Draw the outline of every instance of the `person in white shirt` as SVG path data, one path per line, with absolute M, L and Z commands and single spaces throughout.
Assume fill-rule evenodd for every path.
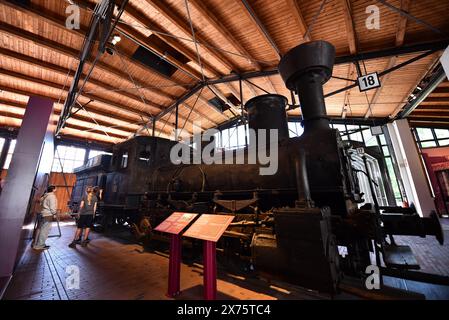
M 53 217 L 57 212 L 57 199 L 55 194 L 56 188 L 55 186 L 49 186 L 46 193 L 41 197 L 40 201 L 41 205 L 41 209 L 39 219 L 39 225 L 34 242 L 33 249 L 38 250 L 45 250 L 50 247 L 44 243 L 48 237 L 53 219 Z

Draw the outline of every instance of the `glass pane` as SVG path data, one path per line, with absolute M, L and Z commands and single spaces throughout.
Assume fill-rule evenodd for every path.
M 59 155 L 62 157 L 66 159 L 71 159 L 71 160 L 75 159 L 76 151 L 77 150 L 73 147 L 69 147 L 66 149 L 65 156 Z
M 340 132 L 341 133 L 346 131 L 345 125 L 340 124 L 336 124 L 335 123 L 334 128 L 339 130 Z
M 298 136 L 301 136 L 303 134 L 304 130 L 303 125 L 302 127 L 301 123 L 297 122 L 299 123 L 296 123 L 297 132 Z
M 381 145 L 387 145 L 386 140 L 384 135 L 382 134 L 383 135 L 379 135 L 379 138 L 381 142 Z
M 436 147 L 436 142 L 434 141 L 428 141 L 426 142 L 422 142 L 421 144 L 422 148 Z
M 12 158 L 12 154 L 7 154 L 3 168 L 3 169 L 7 169 L 5 170 L 9 169 L 10 163 Z
M 59 163 L 60 162 L 55 159 L 54 164 L 53 162 L 52 170 L 50 171 L 55 172 L 61 172 L 61 168 Z
M 377 141 L 376 137 L 372 136 L 371 133 L 370 129 L 362 131 L 363 137 L 365 140 L 365 145 L 368 147 L 373 146 L 377 146 Z
M 433 140 L 434 138 L 432 132 L 433 131 L 429 128 L 418 128 L 416 129 L 420 140 Z
M 383 146 L 382 148 L 384 155 L 385 156 L 389 156 L 390 155 L 389 150 L 387 146 Z
M 97 150 L 89 150 L 88 160 L 89 159 L 90 159 L 95 157 L 99 155 L 106 154 L 106 152 L 105 151 Z
M 0 152 L 2 152 L 5 140 L 4 138 L 0 138 Z
M 78 161 L 84 162 L 85 155 L 86 151 L 85 149 L 77 148 L 76 147 L 75 157 L 74 159 Z
M 438 141 L 440 146 L 448 146 L 449 144 L 449 139 L 445 139 L 447 140 L 440 140 Z
M 350 140 L 356 141 L 363 142 L 363 140 L 361 132 L 356 132 L 358 133 L 350 134 Z
M 122 156 L 121 164 L 121 168 L 126 168 L 128 163 L 128 154 L 126 151 Z
M 16 140 L 11 140 L 7 155 L 5 161 L 3 168 L 4 169 L 9 169 L 10 164 L 11 162 L 12 156 L 14 152 L 16 144 Z
M 295 137 L 299 136 L 298 135 L 297 132 L 297 127 L 295 122 L 288 122 L 289 136 L 290 138 Z
M 222 147 L 220 137 L 220 132 L 216 132 L 218 133 L 215 133 L 214 138 L 215 136 L 215 145 L 216 149 L 220 149 Z
M 237 131 L 235 127 L 230 129 L 230 133 L 229 148 L 236 148 L 238 146 L 238 142 Z
M 436 135 L 438 139 L 445 138 L 449 138 L 449 130 L 447 129 L 436 129 L 434 130 Z
M 385 159 L 387 167 L 387 170 L 391 181 L 392 187 L 395 197 L 395 198 L 400 200 L 402 199 L 400 191 L 396 177 L 394 170 L 392 161 L 390 157 L 386 157 Z
M 245 127 L 243 125 L 239 125 L 237 131 L 238 129 L 238 146 L 241 147 L 245 147 Z
M 58 156 L 62 159 L 65 157 L 65 153 L 66 147 L 62 146 L 57 146 L 56 150 L 55 151 L 55 157 L 59 157 Z
M 348 125 L 346 126 L 348 131 L 360 130 L 360 127 L 357 125 Z
M 222 148 L 226 149 L 229 148 L 229 129 L 226 129 L 222 131 Z

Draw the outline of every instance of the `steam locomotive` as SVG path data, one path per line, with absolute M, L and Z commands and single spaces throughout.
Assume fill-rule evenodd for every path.
M 275 129 L 278 133 L 275 143 L 278 147 L 278 169 L 273 175 L 260 175 L 261 163 L 249 164 L 250 150 L 266 152 L 273 138 L 252 138 L 247 149 L 213 153 L 215 159 L 233 159 L 232 164 L 172 164 L 169 154 L 178 142 L 156 137 L 139 136 L 115 146 L 112 155 L 101 155 L 89 160 L 85 166 L 76 169 L 77 181 L 72 194 L 71 204 L 75 208 L 87 185 L 99 185 L 104 191 L 104 197 L 99 210 L 98 223 L 106 227 L 114 223 L 129 224 L 139 236 L 153 236 L 158 234 L 151 229 L 173 212 L 178 211 L 235 215 L 235 219 L 223 236 L 223 248 L 241 256 L 246 256 L 255 268 L 302 286 L 326 292 L 335 292 L 343 274 L 362 277 L 373 256 L 377 265 L 399 270 L 417 267 L 403 254 L 410 249 L 394 244 L 394 235 L 436 236 L 439 242 L 443 243 L 443 234 L 436 213 L 422 219 L 414 210 L 395 207 L 381 207 L 373 195 L 374 203 L 361 205 L 364 201 L 352 163 L 355 152 L 364 159 L 365 155 L 341 139 L 339 132 L 330 128 L 324 102 L 323 85 L 331 77 L 335 55 L 334 46 L 321 40 L 299 45 L 286 54 L 280 62 L 279 71 L 288 88 L 298 94 L 303 118 L 304 133 L 299 137 L 289 139 L 286 112 L 287 100 L 284 96 L 270 94 L 256 97 L 246 103 L 247 118 L 250 130 Z M 346 247 L 347 254 L 342 258 L 337 247 Z

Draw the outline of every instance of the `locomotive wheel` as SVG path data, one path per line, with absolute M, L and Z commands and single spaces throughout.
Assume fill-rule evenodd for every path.
M 142 217 L 139 223 L 138 224 L 134 223 L 132 223 L 132 229 L 135 236 L 137 240 L 147 239 L 148 241 L 151 237 L 152 229 L 150 221 L 148 217 Z
M 124 226 L 127 221 L 128 220 L 124 217 L 117 217 L 116 220 L 117 225 Z

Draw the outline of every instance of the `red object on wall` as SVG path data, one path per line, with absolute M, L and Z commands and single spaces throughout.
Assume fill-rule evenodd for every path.
M 431 184 L 435 194 L 435 202 L 437 210 L 440 215 L 445 214 L 449 214 L 449 147 L 442 148 L 430 148 L 422 150 L 424 160 Z

